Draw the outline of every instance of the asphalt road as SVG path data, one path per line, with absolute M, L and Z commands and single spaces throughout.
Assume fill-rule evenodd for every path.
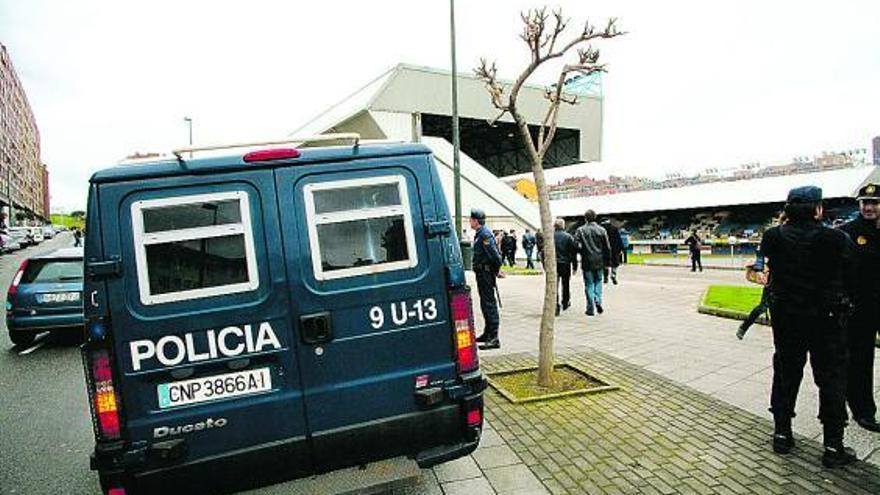
M 92 429 L 79 349 L 76 330 L 67 335 L 45 334 L 32 345 L 25 347 L 12 346 L 3 320 L 0 336 L 0 494 L 87 494 L 100 493 L 96 475 L 89 470 L 88 459 L 93 443 Z M 0 257 L 0 290 L 7 287 L 23 259 L 56 248 L 73 246 L 73 237 L 69 232 L 35 246 Z

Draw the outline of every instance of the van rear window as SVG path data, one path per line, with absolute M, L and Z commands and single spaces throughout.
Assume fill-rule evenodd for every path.
M 306 202 L 314 273 L 318 280 L 333 279 L 410 268 L 417 264 L 412 218 L 404 176 L 395 175 L 379 177 L 316 183 L 308 184 L 304 189 Z
M 156 304 L 229 294 L 253 290 L 258 287 L 258 275 L 247 192 L 239 191 L 138 201 L 132 204 L 135 249 L 137 254 L 139 293 L 144 304 Z
M 247 262 L 243 235 L 236 235 L 202 239 L 161 243 L 146 246 L 147 264 L 149 273 L 150 294 L 163 294 L 243 283 L 248 282 Z

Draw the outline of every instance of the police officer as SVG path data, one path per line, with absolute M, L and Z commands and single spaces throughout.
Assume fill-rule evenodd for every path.
M 856 460 L 854 451 L 843 446 L 843 434 L 847 419 L 845 401 L 846 338 L 844 325 L 849 306 L 847 289 L 854 280 L 854 255 L 852 242 L 843 232 L 822 226 L 820 220 L 823 212 L 821 188 L 806 186 L 789 191 L 785 208 L 787 223 L 767 230 L 762 239 L 761 252 L 766 256 L 773 279 L 770 308 L 775 350 L 773 358 L 773 379 L 770 409 L 774 417 L 773 450 L 781 455 L 790 452 L 794 445 L 791 422 L 808 352 L 815 381 L 819 389 L 819 417 L 823 425 L 824 452 L 822 462 L 827 467 L 840 467 Z
M 470 226 L 476 232 L 473 245 L 473 269 L 475 273 L 481 308 L 485 323 L 485 329 L 483 333 L 477 340 L 480 344 L 480 349 L 496 349 L 500 347 L 498 334 L 499 324 L 499 314 L 495 294 L 496 278 L 503 262 L 495 238 L 490 230 L 485 224 L 486 216 L 483 210 L 477 209 L 472 209 L 470 215 Z
M 880 433 L 880 424 L 875 420 L 876 406 L 873 397 L 873 375 L 875 336 L 880 326 L 880 257 L 880 231 L 878 231 L 878 201 L 880 201 L 880 184 L 868 184 L 861 188 L 857 198 L 859 202 L 859 217 L 841 226 L 841 230 L 847 233 L 855 244 L 858 272 L 854 294 L 855 311 L 848 325 L 848 333 L 849 363 L 847 377 L 847 399 L 854 421 L 863 428 Z

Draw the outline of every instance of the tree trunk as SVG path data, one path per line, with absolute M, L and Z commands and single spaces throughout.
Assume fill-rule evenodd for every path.
M 544 258 L 545 286 L 543 306 L 540 328 L 538 364 L 538 385 L 545 387 L 553 387 L 554 351 L 554 328 L 557 299 L 557 269 L 555 248 L 553 219 L 550 208 L 549 194 L 544 176 L 543 161 L 542 157 L 533 160 L 533 173 L 537 190 L 541 224 L 544 240 Z

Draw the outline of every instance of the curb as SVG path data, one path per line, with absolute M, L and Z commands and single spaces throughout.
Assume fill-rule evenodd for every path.
M 707 305 L 706 300 L 709 291 L 706 289 L 701 297 L 697 311 L 702 314 L 743 321 L 748 318 L 749 313 L 735 310 Z M 766 312 L 756 320 L 756 323 L 768 326 L 771 324 Z
M 689 265 L 671 263 L 657 262 L 644 262 L 639 264 L 643 266 L 658 266 L 662 267 L 689 268 Z M 744 271 L 744 267 L 724 266 L 720 266 L 704 265 L 702 269 L 706 270 L 710 269 L 715 270 L 740 271 Z

